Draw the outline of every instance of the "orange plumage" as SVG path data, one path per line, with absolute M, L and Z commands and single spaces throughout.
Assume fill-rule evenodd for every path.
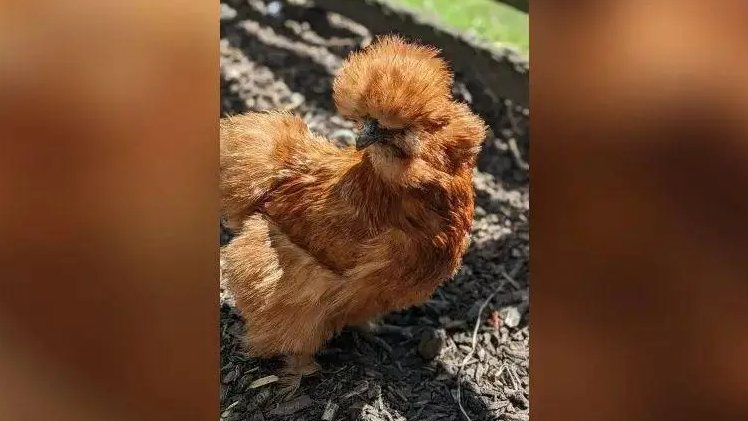
M 249 113 L 220 120 L 222 214 L 237 236 L 222 251 L 225 280 L 248 327 L 247 344 L 250 354 L 261 357 L 287 355 L 289 377 L 298 381 L 300 375 L 314 371 L 313 353 L 344 326 L 360 324 L 383 314 L 423 302 L 456 271 L 467 245 L 473 214 L 472 170 L 486 130 L 485 124 L 464 105 L 451 99 L 452 75 L 436 49 L 407 43 L 398 37 L 388 35 L 347 59 L 334 81 L 334 99 L 340 115 L 358 122 L 361 129 L 356 148 L 339 149 L 322 137 L 311 134 L 300 118 L 284 112 Z

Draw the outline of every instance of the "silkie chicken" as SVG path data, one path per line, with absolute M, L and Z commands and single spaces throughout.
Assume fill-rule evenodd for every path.
M 280 356 L 286 358 L 281 377 L 289 394 L 297 389 L 302 377 L 320 369 L 312 355 L 335 333 L 347 326 L 361 326 L 384 314 L 425 302 L 440 284 L 454 275 L 468 246 L 474 210 L 473 170 L 487 127 L 466 105 L 453 100 L 451 92 L 453 76 L 437 49 L 407 42 L 396 36 L 386 36 L 348 57 L 333 81 L 334 102 L 340 115 L 359 123 L 355 148 L 342 149 L 309 131 L 302 119 L 285 112 L 252 112 L 220 120 L 220 181 L 222 217 L 236 235 L 222 251 L 223 273 L 238 310 L 247 323 L 246 348 L 250 355 L 262 358 Z

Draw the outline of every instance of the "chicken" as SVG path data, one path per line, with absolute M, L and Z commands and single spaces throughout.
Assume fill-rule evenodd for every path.
M 453 276 L 468 245 L 474 207 L 472 173 L 486 130 L 485 123 L 464 104 L 452 100 L 452 73 L 433 47 L 411 44 L 396 36 L 386 36 L 348 57 L 335 78 L 333 88 L 335 104 L 341 115 L 358 123 L 359 131 L 355 148 L 340 149 L 322 137 L 312 134 L 300 118 L 285 112 L 253 112 L 220 120 L 220 185 L 223 217 L 236 236 L 222 251 L 226 284 L 235 299 L 236 306 L 247 323 L 246 347 L 249 354 L 258 357 L 285 356 L 286 363 L 282 377 L 291 393 L 298 387 L 301 377 L 319 369 L 312 355 L 336 332 L 347 326 L 362 325 L 383 314 L 425 302 L 440 284 Z

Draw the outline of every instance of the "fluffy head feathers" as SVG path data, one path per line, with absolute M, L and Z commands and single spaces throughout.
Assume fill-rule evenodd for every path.
M 385 128 L 400 129 L 415 124 L 425 126 L 436 126 L 444 124 L 448 117 L 448 110 L 446 106 L 451 100 L 452 74 L 445 61 L 438 56 L 439 52 L 436 48 L 408 43 L 399 37 L 390 35 L 379 38 L 365 49 L 350 55 L 337 75 L 333 84 L 334 100 L 341 115 L 357 122 L 366 117 L 377 119 Z

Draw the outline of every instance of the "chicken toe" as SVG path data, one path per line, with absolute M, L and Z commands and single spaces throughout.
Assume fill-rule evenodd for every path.
M 285 357 L 285 365 L 281 372 L 279 383 L 284 387 L 280 390 L 285 398 L 289 399 L 293 396 L 300 386 L 303 377 L 312 375 L 321 370 L 321 366 L 315 361 L 313 356 L 300 354 L 292 354 Z

